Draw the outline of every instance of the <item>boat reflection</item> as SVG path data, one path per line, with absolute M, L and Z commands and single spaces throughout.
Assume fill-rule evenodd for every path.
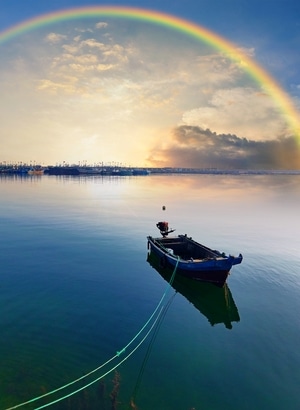
M 227 329 L 232 329 L 232 322 L 239 322 L 240 318 L 237 307 L 234 301 L 230 290 L 227 283 L 221 288 L 209 283 L 195 281 L 176 274 L 172 286 L 172 287 L 181 294 L 201 312 L 208 320 L 212 326 L 223 323 Z M 164 268 L 160 266 L 159 258 L 153 253 L 147 255 L 147 262 L 169 283 L 174 270 L 167 267 Z

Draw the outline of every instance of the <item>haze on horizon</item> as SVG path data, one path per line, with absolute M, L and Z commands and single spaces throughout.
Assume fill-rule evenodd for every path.
M 105 162 L 117 162 L 125 165 L 148 166 L 243 168 L 263 168 L 300 169 L 300 146 L 289 129 L 285 119 L 276 104 L 252 78 L 237 64 L 207 45 L 173 30 L 144 22 L 115 19 L 101 19 L 97 18 L 62 22 L 46 26 L 26 33 L 1 44 L 0 81 L 1 102 L 0 119 L 1 162 L 38 162 L 44 164 L 87 162 L 91 164 Z M 242 50 L 255 59 L 255 48 Z

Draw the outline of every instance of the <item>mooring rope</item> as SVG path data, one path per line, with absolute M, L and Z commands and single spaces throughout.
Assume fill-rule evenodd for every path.
M 108 360 L 96 368 L 82 376 L 60 387 L 42 395 L 38 396 L 34 398 L 11 407 L 4 409 L 7 410 L 12 410 L 29 404 L 53 394 L 66 388 L 86 378 L 92 374 L 96 372 L 105 366 L 125 352 L 128 347 L 136 340 L 143 331 L 149 324 L 155 315 L 167 294 L 174 280 L 178 265 L 179 261 L 178 257 L 176 264 L 170 280 L 158 304 L 149 318 L 142 327 L 136 335 L 131 339 L 129 343 Z M 143 338 L 133 350 L 122 360 L 116 365 L 106 372 L 92 381 L 80 388 L 62 397 L 51 402 L 36 408 L 35 410 L 39 410 L 49 406 L 65 399 L 77 393 L 90 386 L 113 371 L 131 356 L 142 344 L 146 339 L 155 325 L 163 310 L 163 305 L 154 321 L 149 330 Z
M 167 304 L 162 308 L 163 310 L 152 336 L 144 358 L 143 361 L 138 377 L 132 396 L 132 402 L 134 403 L 136 399 L 137 394 L 142 378 L 147 362 L 151 353 L 152 348 L 160 328 L 168 310 L 173 300 L 176 295 L 176 291 L 168 301 Z
M 51 402 L 36 408 L 34 409 L 36 410 L 40 410 L 54 404 L 59 402 L 67 398 L 72 396 L 90 386 L 98 381 L 110 373 L 117 368 L 131 356 L 140 346 L 143 343 L 150 333 L 155 325 L 160 315 L 163 310 L 162 306 L 159 314 L 144 337 L 139 343 L 125 358 L 112 368 L 105 373 L 98 377 L 94 380 L 80 388 L 62 397 Z

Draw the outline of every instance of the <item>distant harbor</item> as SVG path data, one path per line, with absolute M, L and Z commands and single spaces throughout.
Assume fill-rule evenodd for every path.
M 20 163 L 18 164 L 9 164 L 5 162 L 0 164 L 0 175 L 36 176 L 51 175 L 94 176 L 98 175 L 103 176 L 145 176 L 151 174 L 199 174 L 222 175 L 293 175 L 300 175 L 300 170 L 276 170 L 234 169 L 203 168 L 163 167 L 138 167 L 110 165 L 65 165 L 67 164 L 51 166 L 53 165 L 44 166 Z
M 66 175 L 79 176 L 83 175 L 122 176 L 150 175 L 150 170 L 146 168 L 139 168 L 116 166 L 89 166 L 64 165 L 48 166 L 44 167 L 40 165 L 29 166 L 27 165 L 20 165 L 0 164 L 0 174 L 11 175 L 19 175 L 23 176 L 32 175 L 40 175 L 40 176 L 45 174 L 50 175 Z

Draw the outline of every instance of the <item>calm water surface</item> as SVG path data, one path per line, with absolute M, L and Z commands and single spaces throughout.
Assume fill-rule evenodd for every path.
M 25 409 L 38 409 L 90 383 L 88 388 L 50 406 L 54 409 L 129 409 L 149 410 L 276 409 L 295 410 L 300 408 L 300 315 L 300 220 L 299 216 L 300 176 L 242 176 L 176 175 L 114 178 L 58 178 L 54 177 L 0 178 L 0 185 L 1 271 L 0 292 L 0 410 L 5 409 L 51 391 L 87 374 L 126 348 L 121 354 L 105 366 L 66 389 L 21 407 Z M 158 235 L 155 225 L 160 220 L 167 220 L 177 233 L 184 233 L 215 249 L 234 254 L 243 253 L 244 261 L 232 269 L 226 288 L 220 290 L 212 285 L 190 284 L 177 278 L 172 288 L 167 287 L 169 278 L 160 274 L 153 260 L 147 261 L 146 235 Z M 143 328 L 157 307 L 153 320 Z

